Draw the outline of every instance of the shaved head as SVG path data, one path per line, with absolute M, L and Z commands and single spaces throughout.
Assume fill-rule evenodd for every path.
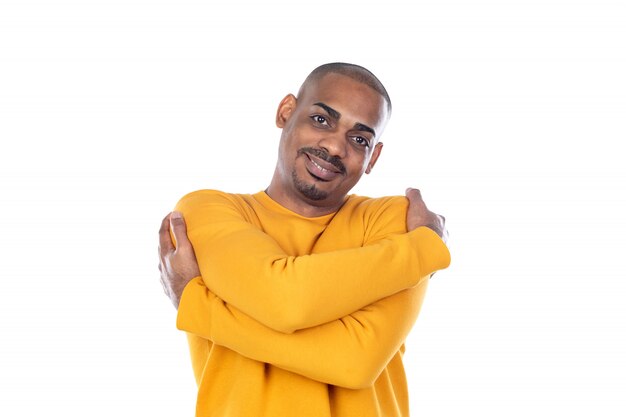
M 300 88 L 298 95 L 300 96 L 305 88 L 309 85 L 317 82 L 329 73 L 334 73 L 344 75 L 368 86 L 380 94 L 385 100 L 387 104 L 389 115 L 392 107 L 390 98 L 385 88 L 378 78 L 371 72 L 365 68 L 358 65 L 339 62 L 335 62 L 322 65 L 314 69 L 305 80 Z

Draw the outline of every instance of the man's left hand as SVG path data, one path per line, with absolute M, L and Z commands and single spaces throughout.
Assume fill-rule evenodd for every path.
M 192 245 L 188 238 L 185 223 L 181 213 L 177 212 L 172 212 L 163 219 L 159 233 L 159 255 L 160 261 L 159 265 L 160 279 L 165 293 L 170 299 L 177 309 L 185 286 L 195 277 L 200 276 L 200 272 Z M 172 241 L 170 231 L 171 229 L 176 243 Z

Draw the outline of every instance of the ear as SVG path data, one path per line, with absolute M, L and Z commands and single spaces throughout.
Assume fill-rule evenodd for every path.
M 276 117 L 276 123 L 277 127 L 282 128 L 284 127 L 287 121 L 295 109 L 297 102 L 296 98 L 293 94 L 289 94 L 283 98 L 278 107 Z
M 383 144 L 384 143 L 380 142 L 376 144 L 365 172 L 366 174 L 370 174 L 370 173 L 379 157 L 383 147 Z

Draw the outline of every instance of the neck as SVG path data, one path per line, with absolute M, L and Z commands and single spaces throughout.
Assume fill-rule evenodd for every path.
M 346 199 L 345 197 L 338 202 L 334 203 L 330 201 L 315 201 L 306 199 L 306 197 L 300 195 L 298 191 L 289 189 L 287 184 L 282 184 L 275 174 L 269 186 L 265 191 L 270 198 L 282 206 L 304 217 L 317 217 L 336 212 L 342 206 Z

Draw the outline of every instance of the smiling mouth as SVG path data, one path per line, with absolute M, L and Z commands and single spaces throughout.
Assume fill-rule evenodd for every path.
M 328 182 L 331 180 L 326 180 L 316 176 L 316 175 L 313 174 L 309 171 L 307 171 L 313 178 L 319 181 L 324 182 Z
M 340 173 L 340 171 L 336 169 L 333 169 L 321 166 L 314 158 L 307 154 L 307 157 L 309 157 L 309 160 L 318 168 L 323 171 L 333 172 L 338 173 Z
M 333 165 L 316 157 L 305 152 L 304 154 L 307 159 L 306 164 L 306 168 L 309 174 L 316 180 L 324 182 L 328 182 L 344 174 L 340 171 Z

